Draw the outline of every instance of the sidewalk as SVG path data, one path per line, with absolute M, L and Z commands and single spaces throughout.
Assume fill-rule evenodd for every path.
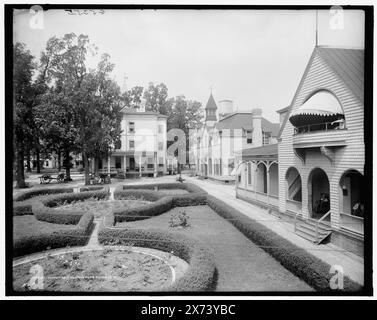
M 296 245 L 308 251 L 312 254 L 330 265 L 337 265 L 342 266 L 345 274 L 351 279 L 360 284 L 364 284 L 364 259 L 339 247 L 335 246 L 331 244 L 315 245 L 299 236 L 294 233 L 294 227 L 292 223 L 283 221 L 282 219 L 267 213 L 266 210 L 242 200 L 236 198 L 235 186 L 218 183 L 211 181 L 202 180 L 192 177 L 184 176 L 187 182 L 195 183 L 210 194 L 224 201 L 247 216 L 257 221 Z

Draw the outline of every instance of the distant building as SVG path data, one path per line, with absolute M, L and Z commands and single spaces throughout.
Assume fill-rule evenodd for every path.
M 364 172 L 365 156 L 364 131 L 364 50 L 317 46 L 314 50 L 290 106 L 278 111 L 281 125 L 276 145 L 242 151 L 242 163 L 237 170 L 237 197 L 270 208 L 295 219 L 295 233 L 315 243 L 328 240 L 348 250 L 362 255 L 364 246 L 364 216 L 372 212 L 364 212 L 365 195 L 364 186 Z
M 122 109 L 122 116 L 121 127 L 123 131 L 121 135 L 120 145 L 115 146 L 115 149 L 108 158 L 102 159 L 100 166 L 103 172 L 114 174 L 121 173 L 128 177 L 155 176 L 165 174 L 167 170 L 166 163 L 167 129 L 167 116 L 158 113 L 145 111 L 145 107 L 143 103 L 139 109 Z
M 197 174 L 216 179 L 234 181 L 233 171 L 237 164 L 237 155 L 242 149 L 272 144 L 277 142 L 276 138 L 279 130 L 279 124 L 272 123 L 266 119 L 262 117 L 262 109 L 258 108 L 254 108 L 251 112 L 239 112 L 235 111 L 231 100 L 223 100 L 219 102 L 219 109 L 211 93 L 205 108 L 206 115 L 204 125 L 197 130 L 195 144 L 194 148 L 195 152 L 196 166 Z

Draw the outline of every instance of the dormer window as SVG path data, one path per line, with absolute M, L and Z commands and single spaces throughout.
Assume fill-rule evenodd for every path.
M 331 93 L 325 90 L 321 90 L 314 94 L 308 99 L 290 116 L 289 120 L 295 128 L 295 134 L 301 134 L 316 131 L 324 131 L 338 129 L 345 129 L 345 120 L 343 110 L 337 98 Z

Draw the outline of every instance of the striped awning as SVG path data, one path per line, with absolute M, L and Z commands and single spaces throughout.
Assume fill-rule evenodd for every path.
M 301 126 L 305 125 L 322 123 L 327 122 L 332 122 L 344 118 L 343 110 L 338 100 L 334 95 L 327 91 L 321 91 L 313 95 L 311 98 L 310 98 L 295 111 L 292 114 L 288 120 L 295 126 Z

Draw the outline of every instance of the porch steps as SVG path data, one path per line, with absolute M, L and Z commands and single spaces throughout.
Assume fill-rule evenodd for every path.
M 312 219 L 309 218 L 308 220 L 302 221 L 297 222 L 295 233 L 303 238 L 307 239 L 313 243 L 318 244 L 322 243 L 331 233 L 331 228 L 329 224 L 325 222 L 320 223 L 318 226 L 318 240 L 317 242 L 316 233 L 316 220 Z

